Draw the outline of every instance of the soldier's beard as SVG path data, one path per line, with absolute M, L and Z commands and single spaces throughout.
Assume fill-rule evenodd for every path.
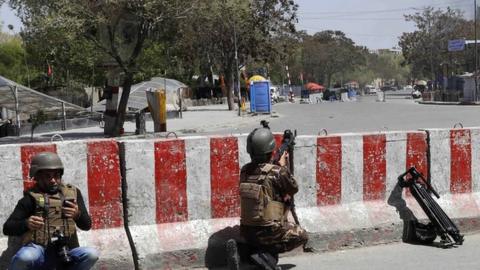
M 47 186 L 45 191 L 50 194 L 54 194 L 58 192 L 59 188 L 59 185 L 57 184 L 52 184 L 54 185 L 49 185 Z

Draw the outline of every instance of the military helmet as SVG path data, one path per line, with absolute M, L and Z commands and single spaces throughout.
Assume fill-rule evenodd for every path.
M 250 133 L 247 138 L 247 151 L 252 158 L 257 157 L 264 156 L 264 155 L 272 152 L 275 148 L 275 142 L 274 137 L 270 130 L 266 128 L 257 128 Z
M 43 170 L 50 169 L 54 169 L 61 170 L 62 175 L 63 174 L 64 168 L 63 164 L 61 160 L 57 154 L 52 152 L 43 152 L 36 154 L 32 159 L 30 166 L 30 177 L 34 177 L 38 171 Z

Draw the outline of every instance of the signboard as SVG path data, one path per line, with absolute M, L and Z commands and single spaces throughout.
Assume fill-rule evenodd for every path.
M 465 40 L 463 39 L 458 39 L 454 40 L 449 40 L 448 43 L 448 50 L 449 52 L 458 51 L 463 51 L 465 47 Z

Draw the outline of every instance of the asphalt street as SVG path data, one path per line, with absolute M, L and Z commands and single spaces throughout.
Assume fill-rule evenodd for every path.
M 377 95 L 359 96 L 356 101 L 341 102 L 337 101 L 306 104 L 300 103 L 298 98 L 295 103 L 283 102 L 272 105 L 272 114 L 256 114 L 244 113 L 238 117 L 238 111 L 229 111 L 226 104 L 192 107 L 183 114 L 183 118 L 167 119 L 167 132 L 173 132 L 178 136 L 215 135 L 246 134 L 255 128 L 260 126 L 260 121 L 265 119 L 269 121 L 271 129 L 275 132 L 282 132 L 286 129 L 297 130 L 298 135 L 307 135 L 361 132 L 372 132 L 402 130 L 414 130 L 430 128 L 476 127 L 480 126 L 480 105 L 430 105 L 420 104 L 410 97 L 409 92 L 403 91 L 388 91 L 384 102 L 377 102 Z M 92 127 L 45 133 L 35 134 L 34 142 L 64 139 L 103 138 L 103 130 L 100 126 Z M 9 137 L 1 138 L 0 143 L 30 142 L 30 137 L 26 134 L 23 138 Z M 125 135 L 134 135 L 135 129 L 135 122 L 125 122 Z M 146 121 L 146 128 L 149 135 L 153 134 L 153 121 Z M 59 136 L 52 138 L 56 134 L 60 134 L 61 138 Z
M 431 246 L 415 245 L 403 243 L 395 243 L 361 248 L 341 250 L 337 251 L 318 254 L 307 254 L 285 257 L 280 258 L 279 262 L 283 269 L 303 269 L 307 270 L 316 269 L 341 270 L 349 269 L 354 270 L 407 270 L 419 269 L 424 270 L 464 270 L 479 269 L 480 265 L 480 258 L 477 253 L 480 247 L 480 234 L 473 234 L 471 235 L 466 235 L 464 245 L 453 248 L 447 249 Z
M 284 103 L 279 103 L 272 106 L 275 117 L 269 118 L 271 129 L 279 133 L 286 129 L 296 129 L 299 135 L 309 135 L 324 134 L 326 129 L 328 134 L 358 132 L 370 132 L 404 130 L 413 130 L 431 128 L 451 128 L 455 126 L 474 127 L 480 126 L 480 106 L 476 105 L 425 105 L 414 101 L 406 91 L 388 91 L 385 102 L 377 102 L 376 95 L 358 97 L 357 101 L 343 102 L 336 101 L 332 102 L 324 102 L 316 104 Z M 236 129 L 242 133 L 249 133 L 258 123 Z M 232 128 L 226 128 L 207 133 L 211 134 L 232 132 Z

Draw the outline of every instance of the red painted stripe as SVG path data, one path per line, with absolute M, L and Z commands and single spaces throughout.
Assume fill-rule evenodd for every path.
M 427 137 L 426 133 L 407 133 L 406 158 L 406 167 L 405 171 L 414 166 L 418 172 L 419 171 L 426 178 L 424 179 L 428 179 L 428 161 L 427 154 L 428 148 L 427 141 Z M 410 191 L 407 187 L 404 191 L 407 198 L 412 196 Z
M 274 150 L 272 154 L 272 159 L 274 158 L 276 154 L 282 143 L 283 135 L 284 134 L 273 134 L 274 136 L 275 143 L 276 145 Z
M 237 138 L 233 137 L 226 137 L 222 138 L 211 138 L 210 143 L 211 150 L 210 155 L 211 183 L 211 208 L 213 218 L 232 217 L 238 217 L 240 213 L 239 204 L 239 172 L 238 147 Z
M 33 178 L 30 178 L 29 173 L 30 169 L 30 165 L 32 157 L 41 152 L 56 152 L 56 145 L 52 144 L 45 145 L 44 144 L 40 145 L 21 145 L 21 157 L 22 171 L 23 185 L 25 191 L 29 189 L 34 186 L 35 182 L 34 182 Z
M 156 207 L 156 220 L 157 224 L 164 223 L 186 221 L 188 220 L 187 195 L 186 186 L 187 181 L 186 164 L 185 144 L 184 140 L 155 141 L 155 165 Z
M 321 206 L 324 205 L 328 205 L 339 204 L 341 201 L 341 188 L 342 166 L 342 144 L 341 137 L 319 137 L 317 140 L 317 153 L 316 172 L 317 194 L 317 204 Z
M 428 170 L 427 149 L 428 149 L 426 137 L 427 138 L 426 133 L 407 133 L 406 158 L 406 170 L 414 166 L 420 173 L 422 173 L 425 178 L 428 179 Z
M 386 136 L 382 133 L 377 135 L 363 135 L 363 173 L 364 177 L 363 182 L 363 200 L 381 200 L 385 199 L 386 185 Z
M 87 167 L 88 183 L 89 205 L 89 210 L 92 217 L 92 225 L 93 229 L 100 229 L 113 228 L 123 226 L 123 222 L 121 190 L 121 179 L 119 161 L 119 152 L 117 143 L 114 141 L 100 141 L 96 142 L 87 142 Z
M 450 191 L 453 193 L 470 193 L 472 190 L 471 160 L 471 137 L 470 130 L 451 130 L 450 133 L 451 164 L 450 187 Z

